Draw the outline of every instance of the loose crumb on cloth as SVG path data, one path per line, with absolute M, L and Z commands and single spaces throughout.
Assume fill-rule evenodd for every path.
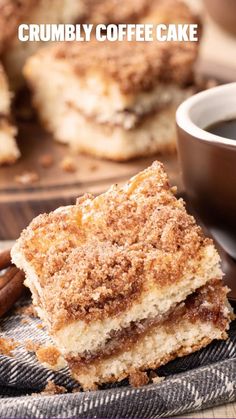
M 36 397 L 34 396 L 47 395 L 54 395 L 63 394 L 67 393 L 67 389 L 65 388 L 66 387 L 60 386 L 56 384 L 51 380 L 49 380 L 46 385 L 44 389 L 39 393 L 33 393 L 30 395 Z
M 17 307 L 14 311 L 15 314 L 24 315 L 34 318 L 36 318 L 38 317 L 34 307 L 32 303 L 31 304 L 27 304 L 22 306 Z
M 11 356 L 12 356 L 12 351 L 18 346 L 18 342 L 17 342 L 12 339 L 4 338 L 0 337 L 0 355 Z

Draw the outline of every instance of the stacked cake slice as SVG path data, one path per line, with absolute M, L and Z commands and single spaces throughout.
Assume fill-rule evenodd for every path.
M 196 48 L 187 44 L 158 46 L 154 43 L 139 43 L 121 42 L 116 43 L 92 41 L 84 44 L 65 44 L 42 50 L 28 60 L 24 70 L 24 74 L 33 93 L 33 101 L 44 125 L 51 132 L 57 140 L 69 144 L 72 148 L 101 157 L 117 160 L 125 160 L 135 157 L 175 149 L 175 112 L 179 103 L 192 93 L 192 89 L 187 86 L 191 80 L 193 63 L 196 58 Z
M 15 139 L 16 133 L 16 129 L 13 125 L 11 121 L 11 109 L 11 94 L 8 87 L 7 78 L 0 63 L 0 164 L 5 163 L 13 163 L 20 155 Z
M 65 43 L 42 50 L 28 60 L 24 69 L 24 74 L 32 91 L 34 104 L 46 128 L 51 131 L 57 140 L 68 144 L 75 149 L 101 157 L 117 160 L 126 160 L 132 158 L 175 149 L 175 111 L 180 102 L 192 93 L 193 79 L 193 68 L 198 52 L 198 42 L 192 42 L 124 42 L 94 41 L 85 43 Z M 178 2 L 173 13 L 173 1 L 159 1 L 149 17 L 155 23 L 159 18 L 168 21 L 168 15 L 172 23 L 187 22 L 197 22 L 195 17 L 184 3 Z M 103 2 L 98 2 L 102 8 Z
M 227 289 L 223 286 L 218 254 L 211 240 L 206 238 L 191 216 L 187 214 L 183 201 L 175 199 L 162 165 L 156 161 L 152 166 L 139 174 L 122 187 L 114 186 L 104 194 L 95 198 L 89 195 L 79 199 L 76 205 L 59 209 L 54 212 L 37 217 L 24 232 L 12 250 L 13 262 L 27 273 L 26 285 L 31 289 L 38 314 L 44 321 L 55 344 L 68 364 L 74 376 L 86 390 L 105 382 L 118 381 L 139 371 L 157 367 L 176 357 L 190 353 L 208 344 L 214 339 L 226 339 L 231 313 L 226 297 Z

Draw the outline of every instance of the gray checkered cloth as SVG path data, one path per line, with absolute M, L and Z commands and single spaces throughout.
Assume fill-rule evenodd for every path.
M 0 418 L 98 418 L 146 418 L 169 417 L 236 400 L 236 323 L 232 324 L 229 338 L 227 342 L 214 342 L 206 348 L 194 354 L 176 360 L 157 370 L 159 376 L 164 376 L 165 380 L 158 384 L 153 384 L 140 388 L 132 388 L 124 381 L 118 385 L 93 392 L 72 393 L 73 388 L 77 385 L 70 376 L 67 369 L 55 372 L 46 369 L 37 362 L 34 354 L 27 351 L 24 347 L 24 342 L 29 339 L 41 343 L 49 343 L 50 339 L 43 328 L 37 327 L 41 320 L 18 314 L 14 314 L 3 319 L 0 325 L 0 336 L 11 338 L 21 343 L 14 351 L 14 357 L 0 356 Z M 67 388 L 68 393 L 54 396 L 43 395 L 29 396 L 33 392 L 39 392 L 43 390 L 48 380 L 52 380 L 57 384 Z

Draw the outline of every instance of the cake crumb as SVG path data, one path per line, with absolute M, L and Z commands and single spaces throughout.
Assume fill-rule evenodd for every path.
M 30 352 L 34 352 L 34 353 L 40 348 L 40 344 L 37 342 L 31 340 L 27 340 L 24 345 L 25 349 Z
M 61 386 L 60 386 L 56 384 L 51 380 L 49 380 L 46 385 L 44 389 L 40 394 L 43 395 L 52 395 L 63 394 L 67 393 L 67 389 L 65 387 Z
M 157 376 L 152 378 L 152 383 L 157 384 L 162 383 L 160 382 L 164 381 L 165 377 L 161 377 Z
M 26 171 L 19 175 L 16 175 L 15 177 L 15 181 L 20 184 L 23 185 L 32 185 L 30 184 L 37 182 L 39 179 L 39 175 L 36 173 L 38 172 L 30 171 Z
M 61 163 L 61 167 L 63 170 L 64 171 L 69 173 L 73 173 L 77 170 L 75 160 L 71 157 L 68 156 L 63 159 Z
M 157 376 L 159 375 L 154 371 L 150 371 L 149 376 L 150 382 L 154 384 L 157 384 L 161 382 L 166 378 L 164 377 Z
M 39 362 L 53 367 L 57 366 L 58 363 L 61 355 L 57 348 L 53 346 L 41 346 L 36 352 L 36 356 Z
M 35 309 L 33 305 L 34 304 L 29 304 L 31 305 L 24 305 L 16 308 L 15 313 L 21 315 L 25 315 L 31 317 L 36 318 L 38 317 Z
M 39 160 L 39 164 L 44 168 L 48 168 L 52 167 L 53 163 L 54 163 L 53 156 L 50 154 L 45 154 L 41 156 L 40 156 Z
M 129 375 L 129 384 L 133 387 L 140 387 L 148 384 L 149 382 L 149 378 L 146 372 L 138 371 L 134 372 Z
M 0 338 L 0 355 L 11 356 L 12 356 L 12 352 L 18 345 L 19 344 L 12 339 Z

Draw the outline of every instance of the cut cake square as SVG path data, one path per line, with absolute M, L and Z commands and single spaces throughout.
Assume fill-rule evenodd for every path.
M 205 237 L 192 216 L 187 214 L 183 201 L 174 196 L 162 164 L 155 162 L 152 166 L 134 177 L 122 187 L 113 186 L 105 193 L 95 198 L 89 194 L 77 200 L 77 204 L 69 207 L 60 208 L 54 212 L 37 217 L 23 233 L 12 249 L 12 261 L 26 273 L 26 285 L 31 289 L 36 310 L 45 323 L 56 346 L 69 366 L 73 375 L 86 390 L 110 381 L 119 381 L 135 372 L 158 367 L 179 356 L 185 355 L 205 346 L 214 339 L 226 339 L 231 313 L 226 297 L 227 288 L 223 286 L 219 256 L 211 240 Z
M 69 144 L 73 149 L 98 156 L 115 160 L 126 160 L 137 157 L 175 149 L 175 112 L 178 105 L 194 91 L 190 85 L 193 75 L 193 65 L 197 56 L 197 48 L 189 43 L 158 45 L 154 43 L 116 42 L 118 43 L 92 41 L 88 43 L 65 43 L 41 50 L 27 61 L 24 70 L 24 74 L 33 94 L 33 102 L 45 127 L 52 133 L 57 140 Z

